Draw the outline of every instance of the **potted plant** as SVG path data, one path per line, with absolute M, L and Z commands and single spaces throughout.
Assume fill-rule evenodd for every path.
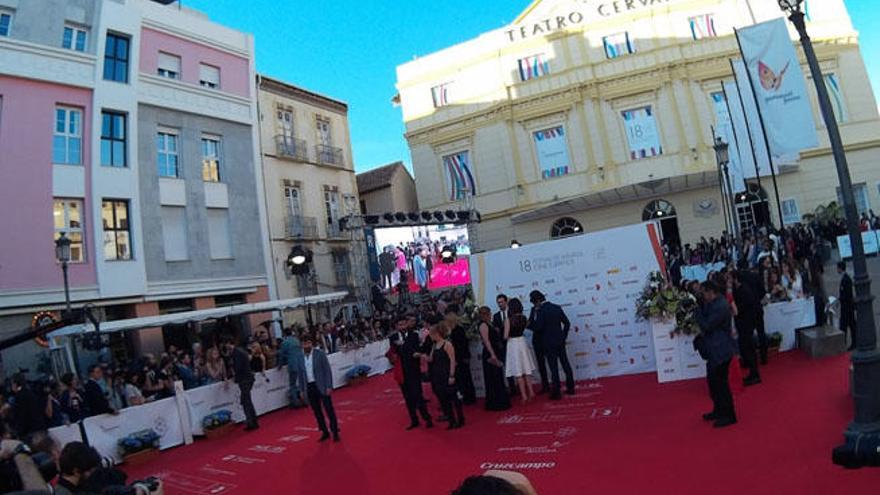
M 147 429 L 132 433 L 118 440 L 118 447 L 123 458 L 123 462 L 127 464 L 142 464 L 152 459 L 158 455 L 160 437 L 158 433 L 151 429 Z
M 771 354 L 778 354 L 782 343 L 783 337 L 780 332 L 772 332 L 768 337 L 768 352 Z
M 233 426 L 232 415 L 231 411 L 225 410 L 226 409 L 214 412 L 206 416 L 202 420 L 202 425 L 206 438 L 211 439 L 222 437 L 231 430 Z
M 349 385 L 357 385 L 365 383 L 366 380 L 371 369 L 368 365 L 356 365 L 349 369 L 345 376 L 346 380 Z

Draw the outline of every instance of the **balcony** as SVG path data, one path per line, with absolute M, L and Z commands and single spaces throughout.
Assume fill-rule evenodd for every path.
M 327 223 L 327 231 L 326 229 L 328 239 L 347 239 L 350 237 L 348 232 L 340 228 L 338 219 Z
M 307 146 L 304 140 L 295 138 L 288 135 L 276 135 L 275 138 L 276 150 L 276 154 L 278 157 L 302 161 L 308 161 L 307 150 Z
M 288 215 L 285 220 L 286 237 L 289 239 L 312 239 L 317 238 L 317 222 L 315 217 L 294 216 Z
M 319 144 L 315 146 L 316 154 L 316 159 L 317 163 L 325 165 L 330 165 L 344 168 L 343 156 L 341 148 Z

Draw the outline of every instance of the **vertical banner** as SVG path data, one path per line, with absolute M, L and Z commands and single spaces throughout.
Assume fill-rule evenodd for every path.
M 463 151 L 455 154 L 443 156 L 443 164 L 449 185 L 449 195 L 451 201 L 458 201 L 463 199 L 468 196 L 472 196 L 476 194 L 475 182 L 473 174 L 471 170 L 468 151 Z
M 752 82 L 758 107 L 762 114 L 772 159 L 787 161 L 797 157 L 802 150 L 818 147 L 818 142 L 812 108 L 808 97 L 805 79 L 784 18 L 773 20 L 753 25 L 736 31 L 745 67 Z
M 744 169 L 737 137 L 737 134 L 734 129 L 728 107 L 728 102 L 724 92 L 719 92 L 711 94 L 715 113 L 715 128 L 717 136 L 721 137 L 729 146 L 729 159 L 728 170 L 730 178 L 730 184 L 734 193 L 747 190 L 744 179 Z
M 749 178 L 755 178 L 760 169 L 756 168 L 755 155 L 753 149 L 753 145 L 737 87 L 736 82 L 725 82 L 723 85 L 724 93 L 727 103 L 728 114 L 732 130 L 736 137 L 736 150 L 740 163 L 744 179 Z M 766 174 L 770 171 L 765 168 Z M 762 171 L 761 176 L 766 175 Z
M 771 176 L 771 160 L 768 154 L 766 142 L 761 128 L 759 112 L 745 66 L 741 59 L 731 60 L 736 83 L 735 83 L 743 116 L 745 132 L 747 132 L 750 140 L 750 144 L 761 176 Z M 749 176 L 747 171 L 746 178 L 755 178 L 754 171 Z M 773 163 L 773 167 L 777 167 L 777 163 Z M 778 173 L 778 167 L 773 170 Z
M 548 300 L 562 306 L 572 324 L 567 341 L 567 352 L 577 379 L 650 372 L 656 371 L 651 330 L 648 322 L 636 320 L 635 303 L 650 273 L 661 270 L 662 254 L 656 223 L 645 223 L 524 246 L 518 249 L 506 249 L 477 254 L 470 257 L 473 288 L 479 304 L 493 307 L 497 293 L 519 298 L 529 310 L 528 295 L 531 290 L 541 290 Z
M 569 173 L 570 166 L 564 127 L 558 126 L 552 128 L 539 131 L 533 133 L 536 153 L 541 172 L 542 179 L 546 179 L 563 176 Z
M 630 150 L 630 158 L 634 160 L 661 155 L 662 151 L 659 134 L 653 112 L 651 106 L 647 106 L 639 109 L 631 110 L 622 112 L 625 127 Z

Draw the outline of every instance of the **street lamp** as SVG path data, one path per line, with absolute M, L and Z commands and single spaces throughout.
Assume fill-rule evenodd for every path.
M 521 246 L 521 244 L 516 240 L 512 240 L 510 245 L 511 249 L 519 249 Z
M 738 238 L 739 234 L 739 229 L 735 206 L 734 194 L 729 174 L 729 143 L 725 142 L 720 136 L 716 136 L 713 148 L 716 155 L 716 160 L 723 173 L 724 179 L 727 189 L 727 193 L 726 197 L 730 213 L 730 225 L 732 226 L 734 238 Z M 722 195 L 724 193 L 722 186 Z
M 291 273 L 301 278 L 301 282 L 303 302 L 304 306 L 307 295 L 306 287 L 308 283 L 308 277 L 311 271 L 310 265 L 313 259 L 313 253 L 300 245 L 295 245 L 291 250 L 286 261 L 287 266 Z M 307 304 L 307 322 L 310 327 L 312 324 L 311 307 Z
M 64 284 L 64 291 L 66 308 L 65 312 L 67 316 L 71 313 L 71 306 L 68 273 L 68 265 L 71 258 L 71 240 L 67 237 L 65 232 L 61 232 L 58 238 L 55 242 L 55 250 L 56 260 L 61 264 Z
M 451 264 L 455 262 L 456 256 L 456 247 L 452 245 L 448 245 L 443 247 L 440 254 L 442 263 Z
M 880 388 L 880 352 L 877 348 L 877 339 L 870 283 L 850 174 L 840 134 L 823 76 L 811 41 L 806 30 L 803 0 L 778 0 L 779 5 L 797 29 L 816 89 L 820 108 L 828 133 L 839 180 L 844 206 L 847 228 L 851 243 L 854 272 L 855 303 L 857 313 L 855 338 L 856 350 L 852 353 L 853 377 L 853 392 L 855 407 L 855 417 L 844 432 L 845 444 L 835 448 L 832 456 L 834 463 L 848 467 L 857 467 L 880 464 Z

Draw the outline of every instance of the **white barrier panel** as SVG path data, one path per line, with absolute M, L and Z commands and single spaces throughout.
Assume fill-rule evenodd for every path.
M 252 391 L 252 398 L 257 415 L 261 415 L 285 407 L 289 404 L 289 379 L 286 367 L 280 370 L 274 368 L 263 373 L 256 374 L 254 387 Z
M 63 446 L 70 442 L 77 441 L 82 441 L 80 429 L 78 423 L 73 423 L 75 424 L 55 427 L 48 430 L 50 437 L 55 441 L 58 446 Z
M 725 266 L 725 264 L 721 262 L 717 263 L 711 264 L 681 266 L 680 271 L 682 280 L 687 280 L 703 282 L 706 281 L 710 272 L 722 270 Z
M 327 356 L 331 367 L 333 378 L 333 388 L 339 388 L 347 384 L 345 375 L 355 364 L 355 358 L 356 352 L 352 351 L 348 351 L 346 352 L 338 352 Z
M 862 237 L 864 248 L 865 255 L 876 254 L 880 249 L 880 239 L 878 239 L 880 232 L 876 231 L 867 231 L 862 233 Z M 837 241 L 840 258 L 845 259 L 852 257 L 852 249 L 849 235 L 838 236 Z
M 658 381 L 662 383 L 700 378 L 706 376 L 705 362 L 693 347 L 693 337 L 679 335 L 671 336 L 676 324 L 672 321 L 651 320 L 651 324 L 657 368 Z
M 812 327 L 816 325 L 814 298 L 809 298 L 800 298 L 790 301 L 768 304 L 764 309 L 765 330 L 768 335 L 775 332 L 782 333 L 781 353 L 796 348 L 796 329 Z
M 160 449 L 167 449 L 184 443 L 184 436 L 181 426 L 181 421 L 178 411 L 177 399 L 173 397 L 137 406 L 124 409 L 115 415 L 106 414 L 87 418 L 84 422 L 90 445 L 96 448 L 102 456 L 115 458 L 118 462 L 122 460 L 118 445 L 118 440 L 138 431 L 149 429 L 154 430 L 160 437 L 159 441 Z
M 232 412 L 232 418 L 236 423 L 244 421 L 244 416 L 240 403 L 240 392 L 238 386 L 230 381 L 212 384 L 188 390 L 184 392 L 191 420 L 192 434 L 203 435 L 202 421 L 207 415 L 223 410 L 228 410 Z

